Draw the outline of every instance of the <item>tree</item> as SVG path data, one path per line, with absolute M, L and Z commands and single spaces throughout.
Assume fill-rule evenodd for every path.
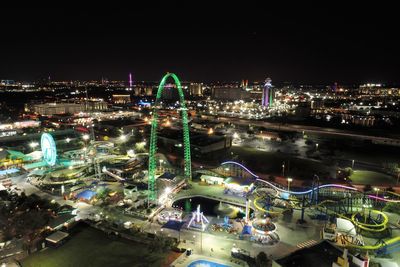
M 396 163 L 384 163 L 383 166 L 386 171 L 393 175 L 397 176 L 400 172 L 400 164 Z
M 187 213 L 191 212 L 191 203 L 187 198 L 185 201 L 185 210 Z
M 347 177 L 350 177 L 354 172 L 352 168 L 351 167 L 347 167 L 347 169 L 346 167 L 344 171 L 346 172 Z
M 386 203 L 385 208 L 384 206 L 383 211 L 395 213 L 400 214 L 400 203 L 392 203 L 388 202 L 390 203 Z
M 367 192 L 372 191 L 372 186 L 369 184 L 368 184 L 364 186 L 364 192 Z

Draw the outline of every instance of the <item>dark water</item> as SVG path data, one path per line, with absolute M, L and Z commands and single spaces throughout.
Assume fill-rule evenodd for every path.
M 245 208 L 239 207 L 224 203 L 221 203 L 218 201 L 206 198 L 198 197 L 192 197 L 194 198 L 183 199 L 175 202 L 173 205 L 183 209 L 184 211 L 188 212 L 195 211 L 200 204 L 200 210 L 207 216 L 213 216 L 215 217 L 219 215 L 221 217 L 228 216 L 233 219 L 238 218 L 243 218 L 245 215 Z M 240 210 L 239 212 L 238 207 Z

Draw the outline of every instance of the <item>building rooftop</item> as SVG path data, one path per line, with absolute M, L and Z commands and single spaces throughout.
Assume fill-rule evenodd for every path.
M 279 265 L 283 267 L 296 267 L 300 266 L 315 267 L 332 267 L 332 263 L 337 261 L 338 257 L 342 257 L 343 251 L 335 247 L 327 241 L 323 241 L 313 246 L 305 248 L 298 250 L 283 258 L 276 260 Z M 352 258 L 356 256 L 348 254 L 349 264 L 350 267 L 357 267 L 357 265 L 352 262 Z
M 58 243 L 69 236 L 69 234 L 65 232 L 61 231 L 57 231 L 47 237 L 46 240 L 47 241 L 56 244 Z
M 69 213 L 65 213 L 61 214 L 51 220 L 50 221 L 48 225 L 51 229 L 54 229 L 58 227 L 63 224 L 68 222 L 76 217 L 76 215 L 73 215 Z

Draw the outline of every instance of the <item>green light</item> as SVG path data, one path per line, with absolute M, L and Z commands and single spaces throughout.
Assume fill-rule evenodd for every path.
M 149 201 L 156 201 L 155 174 L 157 166 L 155 154 L 157 153 L 157 137 L 158 117 L 159 101 L 161 98 L 163 89 L 168 78 L 172 77 L 175 83 L 178 90 L 181 109 L 182 123 L 183 128 L 184 154 L 184 173 L 185 179 L 191 180 L 191 163 L 190 146 L 190 142 L 187 110 L 182 89 L 181 84 L 177 76 L 173 73 L 167 73 L 162 79 L 159 85 L 156 97 L 156 100 L 153 108 L 151 126 L 151 132 L 149 153 L 148 186 L 149 193 L 148 197 Z

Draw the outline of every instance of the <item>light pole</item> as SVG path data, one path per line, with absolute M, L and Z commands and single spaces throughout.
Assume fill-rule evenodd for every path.
M 37 142 L 31 142 L 29 145 L 32 149 L 33 150 L 40 144 Z
M 86 161 L 87 159 L 87 148 L 86 145 L 83 149 L 84 153 L 84 157 Z
M 84 134 L 82 137 L 82 138 L 85 142 L 85 147 L 83 149 L 85 153 L 85 161 L 87 158 L 87 142 L 90 138 L 91 137 L 87 134 Z
M 202 254 L 202 235 L 203 229 L 201 229 L 200 234 L 201 235 L 200 242 L 200 251 Z
M 119 136 L 121 137 L 119 137 L 121 141 L 121 142 L 125 142 L 127 140 L 127 136 L 123 134 L 121 135 Z
M 287 178 L 288 184 L 287 191 L 290 191 L 290 183 L 294 180 L 291 178 Z
M 162 167 L 163 159 L 161 159 L 159 160 L 160 166 L 160 173 L 162 171 Z
M 285 167 L 285 162 L 283 162 L 282 167 L 282 177 L 284 177 Z
M 397 176 L 397 181 L 396 185 L 400 184 L 399 183 L 400 175 L 400 171 L 399 169 Z
M 89 140 L 90 136 L 88 134 L 84 134 L 82 137 L 84 141 L 85 139 L 85 141 Z
M 353 158 L 352 163 L 352 169 L 354 169 L 354 165 L 355 161 Z
M 375 187 L 374 188 L 375 193 L 376 191 L 376 196 L 375 203 L 377 203 L 378 193 L 380 190 L 379 188 Z

